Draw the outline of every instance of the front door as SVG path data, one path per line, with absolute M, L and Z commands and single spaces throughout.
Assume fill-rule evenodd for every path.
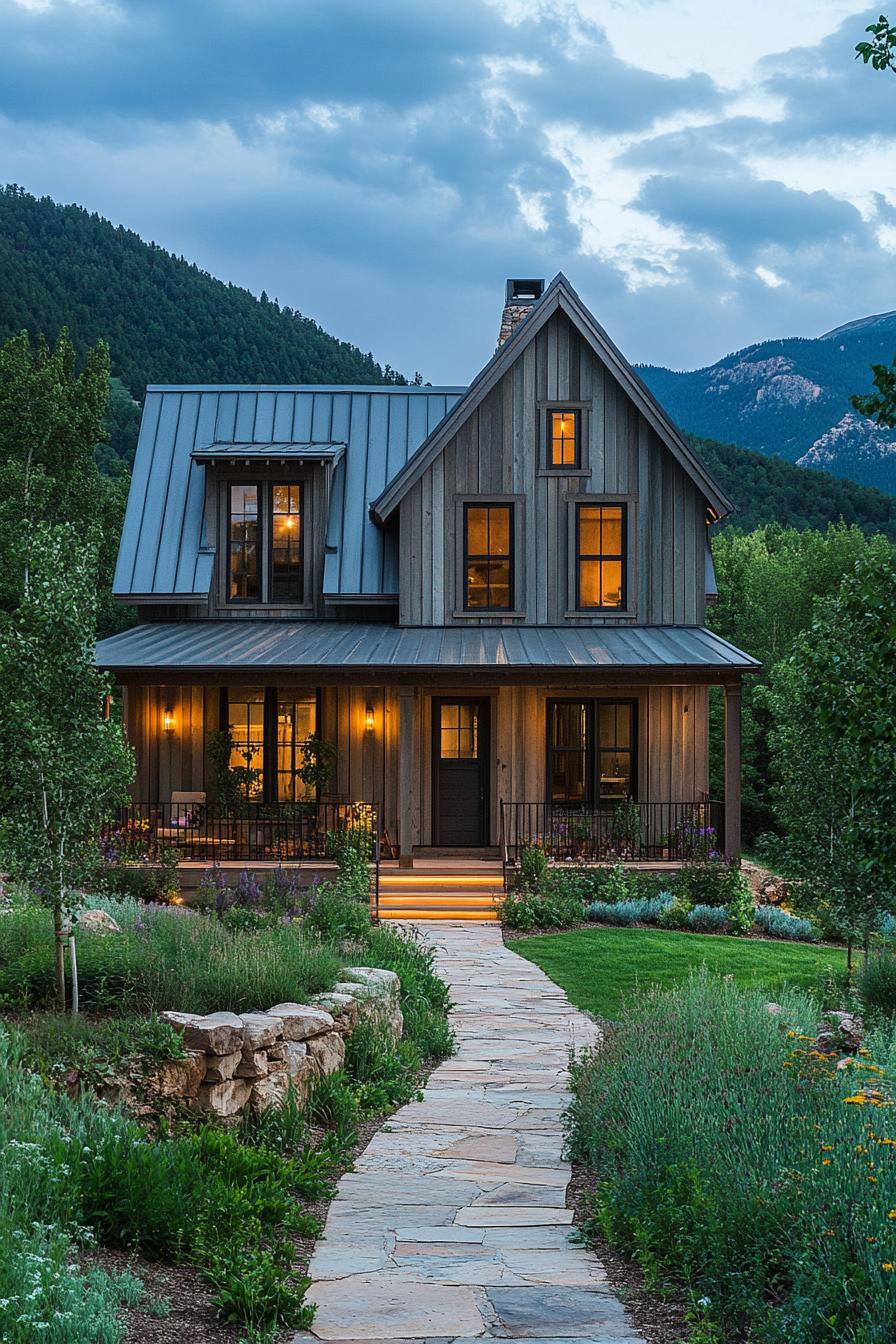
M 433 699 L 432 777 L 433 781 L 433 842 L 435 846 L 478 847 L 488 844 L 489 792 L 489 701 L 474 699 Z

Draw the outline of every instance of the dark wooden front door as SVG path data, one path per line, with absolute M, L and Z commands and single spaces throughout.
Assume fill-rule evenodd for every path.
M 432 779 L 433 783 L 433 844 L 437 846 L 476 847 L 488 844 L 490 736 L 490 701 L 474 699 L 433 699 Z

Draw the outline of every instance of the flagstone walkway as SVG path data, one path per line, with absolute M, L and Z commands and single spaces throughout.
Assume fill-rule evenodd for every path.
M 568 1098 L 566 1068 L 569 1048 L 594 1040 L 596 1028 L 538 968 L 503 947 L 499 925 L 448 923 L 429 926 L 424 932 L 437 946 L 437 970 L 451 984 L 458 1053 L 431 1074 L 422 1102 L 402 1107 L 373 1139 L 352 1172 L 342 1178 L 310 1266 L 309 1300 L 318 1305 L 310 1334 L 296 1335 L 296 1340 L 462 1343 L 475 1339 L 540 1340 L 544 1344 L 590 1341 L 594 1344 L 643 1344 L 593 1254 L 569 1240 L 572 1213 L 564 1206 L 570 1168 L 562 1159 L 561 1112 Z

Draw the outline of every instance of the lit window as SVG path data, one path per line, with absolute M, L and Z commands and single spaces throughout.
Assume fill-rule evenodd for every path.
M 577 508 L 577 609 L 623 609 L 626 603 L 625 540 L 626 506 L 621 504 L 603 505 L 579 504 Z
M 272 488 L 271 567 L 271 601 L 297 602 L 303 599 L 302 553 L 302 486 L 298 484 L 274 484 Z
M 549 463 L 553 468 L 574 467 L 579 466 L 579 430 L 580 416 L 578 410 L 557 410 L 548 411 Z
M 255 484 L 232 484 L 229 493 L 229 596 L 232 601 L 259 601 L 260 595 L 258 556 L 259 536 L 259 486 Z
M 464 702 L 440 705 L 440 759 L 476 759 L 478 755 L 478 711 L 476 705 Z
M 305 757 L 303 748 L 308 739 L 316 733 L 317 717 L 316 695 L 299 698 L 282 692 L 278 695 L 277 716 L 277 744 L 278 802 L 292 802 L 314 799 L 315 789 L 299 777 L 298 772 L 302 767 Z
M 494 505 L 480 505 L 466 504 L 464 511 L 464 531 L 465 609 L 489 611 L 511 610 L 513 601 L 513 506 L 508 504 Z
M 228 696 L 228 727 L 231 743 L 229 766 L 235 773 L 242 792 L 247 798 L 260 799 L 263 795 L 265 693 L 264 688 L 232 688 Z

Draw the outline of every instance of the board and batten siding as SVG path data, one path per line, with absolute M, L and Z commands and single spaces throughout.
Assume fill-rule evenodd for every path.
M 613 377 L 562 313 L 555 314 L 468 418 L 400 504 L 400 621 L 410 625 L 522 623 L 533 625 L 590 624 L 703 624 L 705 612 L 705 499 Z M 517 616 L 463 613 L 459 501 L 473 496 L 514 498 L 522 506 L 515 569 Z M 572 504 L 588 496 L 629 503 L 629 606 L 625 613 L 572 613 L 570 595 L 573 578 Z M 581 467 L 578 474 L 545 473 L 544 405 L 552 402 L 582 405 Z
M 500 801 L 540 802 L 546 799 L 546 736 L 548 699 L 602 697 L 638 701 L 638 797 L 643 802 L 694 802 L 706 796 L 709 785 L 707 749 L 708 689 L 705 685 L 595 685 L 589 688 L 565 686 L 560 683 L 541 686 L 503 685 L 477 691 L 491 703 L 491 844 L 500 841 Z M 218 727 L 218 686 L 130 686 L 126 690 L 125 722 L 129 740 L 137 750 L 138 772 L 132 795 L 137 802 L 170 802 L 173 790 L 197 791 L 209 788 L 205 747 L 206 730 Z M 391 686 L 331 685 L 321 687 L 321 733 L 337 747 L 337 773 L 330 789 L 344 801 L 373 803 L 380 809 L 381 823 L 394 843 L 398 836 L 400 757 L 398 688 Z M 413 703 L 411 828 L 414 844 L 426 846 L 432 841 L 431 729 L 433 697 L 469 696 L 471 689 L 446 682 L 415 689 Z M 166 707 L 175 713 L 175 732 L 169 737 L 163 733 L 162 716 Z M 374 730 L 366 732 L 366 706 L 374 710 Z

